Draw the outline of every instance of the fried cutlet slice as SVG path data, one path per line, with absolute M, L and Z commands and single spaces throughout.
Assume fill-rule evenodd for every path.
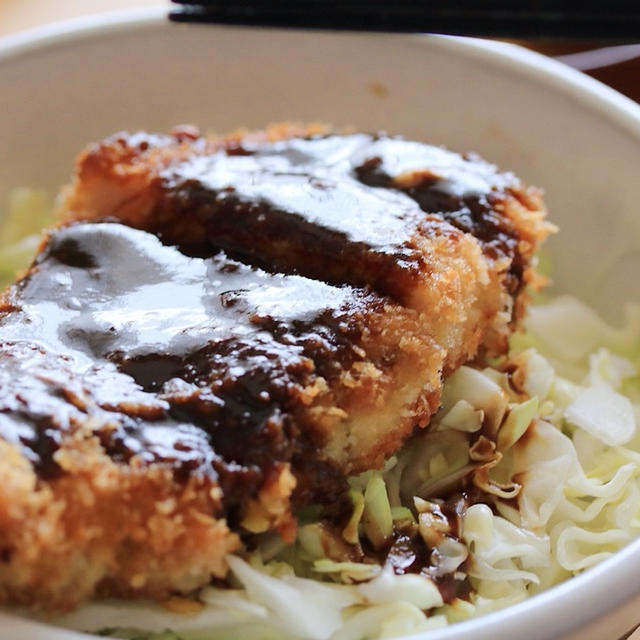
M 240 134 L 223 138 L 202 137 L 188 129 L 161 136 L 119 134 L 88 148 L 79 158 L 76 177 L 66 193 L 63 210 L 70 219 L 114 219 L 158 234 L 163 240 L 200 255 L 221 248 L 272 270 L 299 274 L 337 284 L 365 285 L 423 314 L 423 330 L 445 349 L 446 372 L 475 356 L 479 348 L 503 353 L 507 337 L 524 308 L 524 284 L 536 282 L 532 254 L 552 228 L 544 219 L 545 211 L 538 191 L 524 186 L 513 174 L 501 172 L 475 155 L 462 156 L 438 147 L 379 134 L 336 135 L 319 129 L 276 126 L 262 132 Z
M 442 377 L 482 349 L 499 352 L 523 308 L 523 285 L 535 280 L 532 252 L 550 230 L 538 193 L 478 158 L 382 135 L 336 135 L 320 130 L 277 127 L 264 132 L 206 139 L 186 127 L 168 136 L 118 135 L 90 148 L 80 157 L 77 175 L 62 200 L 66 221 L 103 221 L 77 224 L 54 231 L 28 275 L 8 292 L 0 325 L 0 438 L 6 453 L 0 460 L 0 551 L 0 600 L 68 606 L 94 593 L 163 595 L 188 590 L 224 574 L 224 554 L 239 547 L 242 535 L 276 529 L 289 538 L 294 530 L 293 511 L 301 504 L 332 501 L 343 490 L 345 475 L 380 466 L 416 426 L 425 426 L 438 404 Z
M 299 276 L 266 273 L 218 253 L 208 258 L 188 257 L 151 234 L 115 223 L 79 223 L 52 231 L 28 274 L 6 292 L 0 314 L 0 602 L 65 608 L 93 595 L 146 595 L 160 598 L 176 591 L 187 592 L 226 572 L 224 555 L 240 547 L 240 536 L 276 529 L 289 540 L 295 531 L 294 509 L 310 502 L 332 502 L 344 489 L 345 475 L 381 465 L 417 425 L 424 426 L 438 405 L 444 351 L 421 331 L 419 314 L 373 292 L 348 286 L 338 287 Z

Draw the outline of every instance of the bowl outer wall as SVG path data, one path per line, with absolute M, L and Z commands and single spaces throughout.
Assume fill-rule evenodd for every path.
M 550 244 L 556 290 L 574 293 L 615 321 L 624 302 L 640 298 L 640 232 L 638 162 L 640 155 L 640 108 L 616 92 L 554 61 L 510 45 L 475 40 L 440 37 L 283 31 L 168 25 L 162 9 L 113 13 L 62 23 L 0 40 L 0 203 L 15 186 L 43 187 L 54 193 L 69 177 L 74 156 L 86 143 L 122 129 L 166 130 L 181 122 L 195 122 L 205 130 L 225 131 L 239 126 L 262 127 L 266 122 L 287 120 L 320 121 L 370 130 L 384 129 L 463 151 L 474 150 L 534 184 L 544 185 L 552 218 L 563 230 Z M 427 634 L 431 640 L 463 638 L 559 638 L 621 607 L 624 612 L 640 589 L 640 540 L 581 576 L 501 612 Z M 46 637 L 19 632 L 24 639 Z

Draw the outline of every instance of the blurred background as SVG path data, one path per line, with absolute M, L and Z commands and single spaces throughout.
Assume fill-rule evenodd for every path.
M 49 23 L 54 21 L 113 10 L 150 6 L 170 6 L 169 0 L 29 0 L 0 0 L 0 36 L 24 29 Z
M 586 72 L 639 102 L 640 102 L 640 44 L 630 44 L 613 47 L 604 42 L 517 41 L 517 43 L 555 57 L 568 64 Z M 108 11 L 153 6 L 164 6 L 168 10 L 171 5 L 170 0 L 0 0 L 0 36 L 60 20 Z

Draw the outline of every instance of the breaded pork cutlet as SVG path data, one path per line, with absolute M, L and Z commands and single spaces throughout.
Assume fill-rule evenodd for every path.
M 263 132 L 219 138 L 201 137 L 189 129 L 170 136 L 117 135 L 87 149 L 79 158 L 76 177 L 66 195 L 64 207 L 68 219 L 114 219 L 157 234 L 165 241 L 201 254 L 221 248 L 272 269 L 335 283 L 369 287 L 423 314 L 424 330 L 446 349 L 445 370 L 450 371 L 476 355 L 479 346 L 498 353 L 505 351 L 507 336 L 524 309 L 524 285 L 536 279 L 531 262 L 536 248 L 552 228 L 545 220 L 545 211 L 538 190 L 526 187 L 512 174 L 501 172 L 475 155 L 463 156 L 441 148 L 379 134 L 336 135 L 315 129 L 276 126 Z
M 343 493 L 346 474 L 380 466 L 418 424 L 424 426 L 438 403 L 443 353 L 420 329 L 418 314 L 372 292 L 347 286 L 337 287 L 298 276 L 272 275 L 242 264 L 221 253 L 207 259 L 187 257 L 150 234 L 121 225 L 105 223 L 65 226 L 52 233 L 29 273 L 6 293 L 0 324 L 0 601 L 66 607 L 94 594 L 166 596 L 173 591 L 188 591 L 225 574 L 224 555 L 240 546 L 236 533 L 258 533 L 277 528 L 287 540 L 296 532 L 292 509 L 311 502 L 330 503 Z
M 77 175 L 62 199 L 65 225 L 50 234 L 30 271 L 5 294 L 0 328 L 0 601 L 67 607 L 93 594 L 165 596 L 171 592 L 186 592 L 225 574 L 224 555 L 240 548 L 245 535 L 277 529 L 288 540 L 295 533 L 295 509 L 311 502 L 329 504 L 344 492 L 346 475 L 377 467 L 437 410 L 443 377 L 482 350 L 500 352 L 524 305 L 523 285 L 536 279 L 531 256 L 549 230 L 538 193 L 479 159 L 383 135 L 334 135 L 318 130 L 278 127 L 259 133 L 207 139 L 185 128 L 169 136 L 117 135 L 89 148 L 79 159 Z

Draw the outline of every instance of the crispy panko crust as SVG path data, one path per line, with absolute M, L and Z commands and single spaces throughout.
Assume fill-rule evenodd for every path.
M 424 330 L 446 350 L 445 371 L 452 371 L 483 349 L 495 354 L 504 353 L 508 337 L 525 312 L 527 297 L 525 285 L 538 290 L 545 282 L 535 271 L 534 252 L 555 227 L 548 222 L 540 190 L 524 185 L 513 174 L 504 174 L 475 155 L 461 156 L 451 153 L 447 161 L 453 163 L 453 178 L 447 178 L 448 167 L 415 167 L 419 160 L 383 177 L 369 171 L 385 152 L 377 137 L 368 136 L 359 152 L 362 165 L 350 167 L 363 183 L 408 195 L 419 203 L 427 215 L 407 226 L 408 234 L 399 251 L 386 260 L 368 246 L 363 253 L 353 245 L 337 246 L 324 240 L 329 236 L 305 236 L 304 218 L 278 219 L 273 226 L 238 209 L 234 200 L 229 208 L 221 204 L 220 193 L 228 190 L 208 187 L 201 171 L 194 167 L 193 158 L 209 158 L 221 155 L 241 156 L 257 152 L 278 154 L 278 143 L 299 139 L 320 139 L 333 136 L 338 142 L 360 134 L 334 134 L 330 128 L 319 124 L 304 126 L 285 122 L 260 131 L 240 130 L 226 136 L 201 136 L 195 127 L 178 127 L 169 135 L 117 134 L 89 147 L 78 157 L 76 177 L 63 194 L 61 211 L 63 221 L 111 218 L 156 233 L 169 242 L 192 246 L 208 238 L 212 244 L 230 248 L 276 269 L 293 272 L 334 283 L 369 286 L 424 314 Z M 486 182 L 477 197 L 450 198 L 440 192 L 431 203 L 441 174 L 456 188 L 470 178 Z M 413 152 L 412 142 L 382 136 L 382 142 L 399 145 L 386 151 L 390 155 Z M 245 231 L 232 224 L 236 219 L 244 219 Z M 422 145 L 423 149 L 441 151 L 438 147 Z M 315 220 L 311 224 L 321 229 L 323 222 Z M 266 180 L 279 172 L 275 167 Z
M 344 491 L 344 475 L 381 465 L 417 425 L 424 426 L 438 406 L 442 352 L 428 336 L 421 335 L 418 315 L 370 292 L 347 287 L 339 289 L 300 277 L 268 275 L 220 255 L 208 263 L 163 246 L 153 235 L 115 224 L 82 224 L 54 230 L 34 266 L 7 294 L 0 318 L 0 434 L 15 444 L 1 441 L 7 453 L 0 457 L 0 477 L 8 477 L 0 491 L 0 544 L 5 560 L 0 571 L 0 601 L 68 609 L 91 595 L 151 596 L 157 599 L 191 591 L 226 573 L 225 554 L 241 548 L 238 535 L 276 530 L 289 542 L 295 535 L 294 508 L 309 502 L 332 502 Z M 219 326 L 215 339 L 198 334 L 178 363 L 158 345 L 156 354 L 128 357 L 148 339 L 124 328 L 114 347 L 103 347 L 120 329 L 109 330 L 127 300 L 132 316 L 143 312 L 147 329 L 155 336 L 147 290 L 170 263 L 176 277 L 197 268 L 217 282 L 179 279 L 169 310 L 175 314 L 178 295 L 191 287 L 184 318 L 195 312 L 189 302 L 204 297 L 223 301 L 212 309 L 212 319 L 227 313 L 230 329 Z M 287 324 L 273 308 L 264 316 L 257 302 L 264 296 L 284 304 L 285 318 L 300 296 L 316 297 L 320 316 L 296 316 L 294 325 Z M 104 266 L 125 261 L 124 281 Z M 166 329 L 164 300 L 158 300 L 158 330 Z M 60 337 L 52 348 L 39 344 L 40 335 Z M 76 293 L 86 298 L 69 311 L 66 304 Z M 92 313 L 101 320 L 103 329 L 93 330 Z M 93 354 L 91 367 L 82 364 L 88 349 Z M 57 288 L 62 281 L 68 289 L 62 297 Z M 236 533 L 226 523 L 231 512 Z M 51 309 L 61 304 L 60 318 Z M 171 371 L 162 378 L 166 362 Z
M 239 548 L 238 536 L 228 530 L 224 521 L 211 515 L 217 511 L 215 495 L 201 478 L 192 478 L 186 483 L 177 483 L 166 468 L 116 464 L 106 456 L 94 437 L 83 438 L 78 434 L 63 445 L 56 458 L 65 473 L 58 479 L 46 483 L 40 480 L 28 460 L 13 445 L 0 441 L 0 533 L 2 560 L 0 571 L 0 600 L 17 604 L 66 609 L 97 593 L 127 596 L 143 594 L 164 599 L 175 590 L 187 592 L 209 581 L 212 575 L 223 576 L 226 570 L 224 555 Z
M 425 427 L 438 407 L 443 377 L 482 352 L 502 353 L 526 306 L 525 285 L 540 286 L 533 254 L 553 227 L 547 223 L 540 193 L 473 156 L 465 157 L 422 145 L 418 152 L 440 160 L 437 167 L 411 162 L 392 167 L 398 148 L 414 154 L 417 143 L 360 134 L 334 135 L 327 127 L 283 124 L 257 132 L 240 131 L 224 137 L 202 137 L 193 127 L 179 127 L 169 135 L 118 134 L 88 148 L 78 158 L 76 177 L 61 195 L 61 227 L 44 240 L 38 262 L 4 297 L 0 310 L 0 357 L 14 356 L 16 338 L 27 343 L 27 349 L 42 350 L 34 334 L 3 334 L 3 324 L 21 318 L 31 327 L 47 320 L 28 309 L 29 286 L 50 269 L 53 244 L 88 221 L 120 237 L 119 223 L 157 235 L 168 247 L 157 251 L 181 251 L 200 260 L 223 250 L 268 272 L 252 270 L 271 287 L 274 278 L 304 278 L 350 291 L 347 306 L 334 309 L 315 334 L 318 317 L 293 338 L 276 319 L 249 308 L 242 319 L 284 351 L 271 361 L 278 388 L 247 391 L 235 359 L 202 372 L 197 362 L 157 388 L 146 388 L 125 358 L 118 361 L 119 370 L 142 396 L 105 405 L 98 388 L 72 369 L 50 394 L 72 406 L 69 419 L 49 454 L 56 473 L 43 473 L 19 439 L 3 435 L 3 412 L 14 412 L 30 383 L 49 385 L 51 363 L 26 370 L 27 387 L 9 381 L 0 398 L 0 513 L 0 602 L 67 609 L 92 596 L 149 596 L 160 599 L 193 590 L 226 573 L 225 554 L 242 548 L 241 535 L 277 530 L 289 541 L 295 534 L 294 509 L 309 501 L 332 502 L 346 475 L 381 466 L 417 428 Z M 265 394 L 278 410 L 259 425 L 255 441 L 278 443 L 277 461 L 266 472 L 252 450 L 238 467 L 260 470 L 251 489 L 230 504 L 219 477 L 198 471 L 178 476 L 165 459 L 114 455 L 107 432 L 125 429 L 128 420 L 170 419 L 165 404 L 183 413 L 228 389 L 254 404 Z M 379 216 L 356 225 L 312 212 L 334 189 L 346 207 L 341 217 L 360 216 L 360 198 L 379 208 Z M 223 455 L 226 473 L 244 454 L 241 442 Z M 298 198 L 290 210 L 278 200 L 283 192 Z M 292 183 L 270 192 L 269 188 L 287 174 Z M 250 163 L 266 156 L 269 170 L 256 169 Z M 95 358 L 115 362 L 112 352 L 95 354 Z M 327 167 L 321 166 L 325 153 L 337 153 Z M 215 183 L 227 171 L 230 185 Z M 342 140 L 352 151 L 340 156 Z M 32 450 L 43 459 L 40 440 Z M 259 191 L 243 192 L 244 183 Z M 97 269 L 92 258 L 86 270 Z

